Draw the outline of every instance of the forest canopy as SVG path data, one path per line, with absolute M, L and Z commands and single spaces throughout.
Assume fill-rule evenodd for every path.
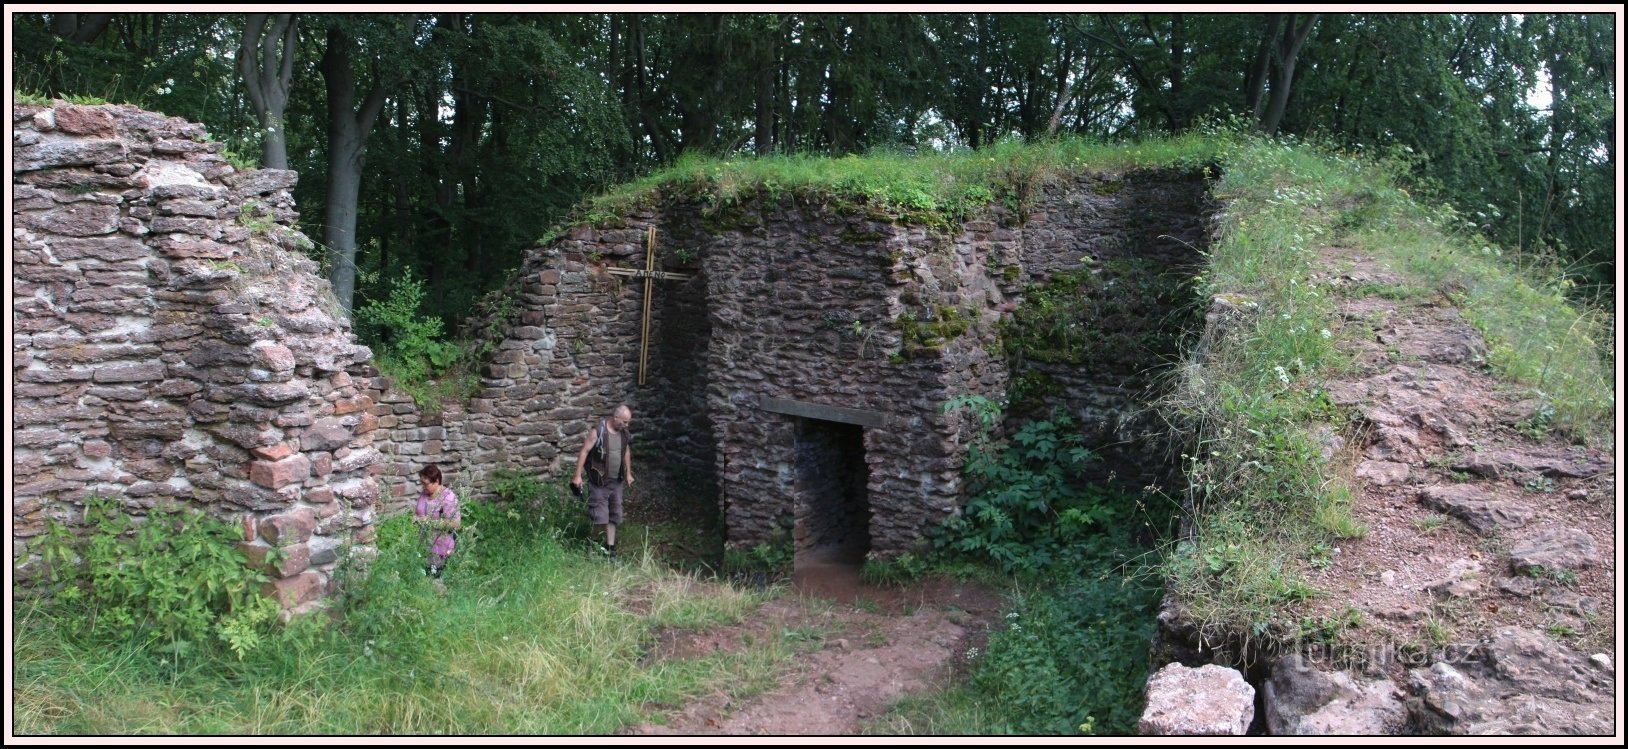
M 1067 135 L 1112 141 L 1173 134 L 1218 124 L 1414 161 L 1415 195 L 1453 204 L 1490 241 L 1569 270 L 1583 294 L 1609 298 L 1615 273 L 1615 17 L 1611 14 L 1214 14 L 504 13 L 368 14 L 21 13 L 13 15 L 15 95 L 129 103 L 202 123 L 244 163 L 299 170 L 298 203 L 342 303 L 356 307 L 389 293 L 388 278 L 425 278 L 425 311 L 453 321 L 518 264 L 520 255 L 586 195 L 672 164 L 683 155 L 716 156 L 946 151 Z

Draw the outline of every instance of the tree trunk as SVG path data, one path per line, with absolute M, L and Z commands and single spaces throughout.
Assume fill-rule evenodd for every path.
M 635 97 L 638 116 L 651 142 L 652 148 L 659 163 L 669 163 L 673 154 L 666 138 L 650 110 L 648 87 L 648 77 L 646 41 L 641 18 L 637 14 L 630 17 L 632 36 L 630 42 L 634 51 L 634 66 Z
M 298 20 L 295 14 L 278 14 L 268 30 L 269 13 L 248 14 L 238 50 L 238 65 L 247 93 L 260 125 L 263 138 L 263 165 L 268 168 L 287 169 L 286 126 L 284 115 L 292 82 Z
M 756 81 L 754 145 L 757 156 L 768 156 L 774 152 L 773 134 L 774 128 L 774 86 L 776 74 L 777 34 L 765 34 L 765 40 L 759 42 L 763 51 L 758 58 Z
M 85 14 L 64 13 L 53 14 L 50 30 L 58 36 L 78 44 L 86 44 L 98 38 L 108 26 L 114 14 L 108 13 L 89 13 Z
M 330 28 L 320 69 L 326 81 L 328 112 L 328 169 L 324 221 L 324 241 L 331 255 L 332 266 L 329 277 L 336 297 L 348 315 L 353 309 L 357 265 L 356 221 L 362 171 L 365 162 L 367 139 L 373 123 L 383 106 L 388 85 L 377 79 L 359 109 L 355 103 L 356 91 L 354 75 L 351 68 L 351 53 L 354 40 L 338 28 Z
M 1296 61 L 1299 51 L 1321 14 L 1311 14 L 1305 20 L 1304 25 L 1297 28 L 1295 14 L 1290 14 L 1285 32 L 1278 42 L 1271 78 L 1271 99 L 1260 128 L 1263 133 L 1270 135 L 1276 132 L 1285 113 L 1295 70 Z
M 1272 13 L 1266 15 L 1264 32 L 1261 37 L 1246 80 L 1246 107 L 1250 112 L 1252 121 L 1260 122 L 1262 117 L 1266 100 L 1263 94 L 1271 61 L 1271 54 L 1282 25 L 1283 14 Z

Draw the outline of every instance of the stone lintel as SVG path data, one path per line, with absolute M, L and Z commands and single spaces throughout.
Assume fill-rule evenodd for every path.
M 880 427 L 884 425 L 885 415 L 877 412 L 794 400 L 761 396 L 759 408 L 765 411 L 795 416 L 869 427 Z

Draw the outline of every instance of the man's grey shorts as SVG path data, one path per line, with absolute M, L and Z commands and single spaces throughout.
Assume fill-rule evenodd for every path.
M 626 484 L 619 482 L 610 482 L 603 486 L 589 486 L 589 513 L 591 525 L 613 524 L 620 525 L 623 519 L 623 494 Z

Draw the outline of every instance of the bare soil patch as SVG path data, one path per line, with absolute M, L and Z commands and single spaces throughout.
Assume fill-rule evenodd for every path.
M 775 688 L 739 701 L 726 694 L 712 694 L 626 731 L 638 735 L 848 735 L 857 733 L 862 722 L 876 716 L 904 695 L 929 689 L 954 670 L 970 648 L 982 646 L 1000 613 L 1001 595 L 980 584 L 943 577 L 929 578 L 909 587 L 879 587 L 858 583 L 855 569 L 853 583 L 843 583 L 843 597 L 792 592 L 765 604 L 743 623 L 701 631 L 665 629 L 646 657 L 653 660 L 691 658 L 761 646 L 773 636 L 782 636 L 799 651 L 786 665 Z

